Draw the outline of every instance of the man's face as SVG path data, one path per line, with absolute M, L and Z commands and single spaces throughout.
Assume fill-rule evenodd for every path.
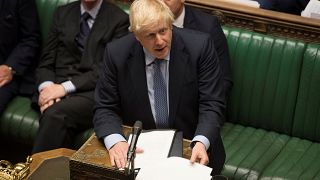
M 161 59 L 163 59 L 169 54 L 171 46 L 172 36 L 172 24 L 168 25 L 167 23 L 159 23 L 154 26 L 148 29 L 135 34 L 135 35 L 137 39 L 142 45 L 145 49 L 155 57 Z
M 181 14 L 185 0 L 163 0 L 163 1 L 170 9 L 174 15 L 176 19 L 180 14 Z

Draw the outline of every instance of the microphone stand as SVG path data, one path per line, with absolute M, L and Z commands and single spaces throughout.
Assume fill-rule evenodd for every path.
M 139 136 L 142 130 L 142 122 L 140 121 L 136 121 L 133 127 L 132 132 L 132 136 L 130 145 L 128 149 L 127 157 L 127 161 L 125 167 L 125 174 L 128 175 L 133 174 L 134 176 L 134 170 L 135 172 L 134 165 L 134 161 L 136 153 L 135 150 L 136 150 L 136 146 L 138 139 Z
M 130 161 L 127 161 L 125 169 L 125 174 L 130 175 L 128 174 L 134 173 L 134 165 L 135 153 L 134 151 L 134 155 L 133 153 L 131 160 L 130 158 Z

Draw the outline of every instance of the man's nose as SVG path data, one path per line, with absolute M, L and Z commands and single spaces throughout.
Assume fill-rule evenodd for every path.
M 163 40 L 161 35 L 160 34 L 156 34 L 156 44 L 158 45 L 163 43 Z

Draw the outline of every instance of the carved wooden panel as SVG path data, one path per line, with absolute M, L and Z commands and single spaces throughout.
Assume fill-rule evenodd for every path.
M 266 34 L 285 38 L 289 38 L 299 40 L 306 42 L 320 43 L 320 20 L 312 19 L 289 14 L 266 10 L 243 6 L 237 4 L 233 4 L 229 2 L 223 2 L 223 0 L 187 0 L 187 4 L 193 6 L 218 17 L 222 25 L 230 26 Z

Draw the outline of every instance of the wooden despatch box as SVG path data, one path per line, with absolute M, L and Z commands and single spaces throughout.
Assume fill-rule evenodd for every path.
M 125 175 L 124 172 L 114 168 L 111 165 L 108 153 L 102 142 L 99 141 L 94 133 L 79 150 L 71 156 L 70 161 L 70 179 L 85 180 L 99 180 L 103 179 L 112 180 L 129 180 L 134 179 L 134 175 L 132 174 L 129 176 Z M 183 157 L 190 158 L 191 152 L 190 147 L 189 149 L 190 141 L 185 139 L 183 141 Z M 132 128 L 127 126 L 123 126 L 123 131 L 126 136 L 130 133 Z

